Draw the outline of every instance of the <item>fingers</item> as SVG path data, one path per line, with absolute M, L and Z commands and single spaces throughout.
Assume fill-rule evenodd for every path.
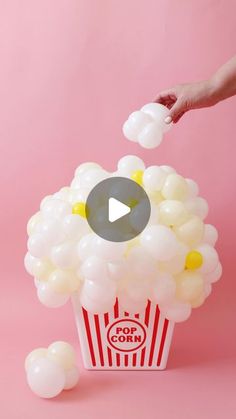
M 158 94 L 154 100 L 154 102 L 162 104 L 165 106 L 167 106 L 169 108 L 174 104 L 177 98 L 175 93 L 173 89 L 169 90 L 163 91 Z
M 184 100 L 183 102 L 182 96 L 180 97 L 178 89 L 173 88 L 171 89 L 165 90 L 159 93 L 156 97 L 154 101 L 154 102 L 159 103 L 167 107 L 170 111 L 169 116 L 165 119 L 165 123 L 168 124 L 172 122 L 175 123 L 179 121 L 179 120 L 184 114 L 186 110 Z
M 165 121 L 167 124 L 171 122 L 177 123 L 176 122 L 182 117 L 185 112 L 184 105 L 183 101 L 181 99 L 177 99 L 173 106 L 171 107 L 169 115 L 166 119 Z
M 177 118 L 176 117 L 175 121 L 172 122 L 177 123 L 182 117 L 185 113 L 185 111 L 183 111 L 183 112 L 179 114 Z

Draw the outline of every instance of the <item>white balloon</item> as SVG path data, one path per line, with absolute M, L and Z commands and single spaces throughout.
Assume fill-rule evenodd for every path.
M 158 103 L 148 103 L 141 108 L 141 111 L 152 117 L 152 119 L 159 123 L 160 127 L 163 132 L 167 132 L 171 127 L 174 123 L 167 124 L 166 125 L 165 120 L 169 115 L 169 109 L 163 105 Z
M 56 363 L 62 368 L 65 370 L 70 370 L 75 365 L 76 361 L 76 354 L 74 348 L 69 343 L 62 341 L 56 341 L 51 344 L 48 348 L 47 353 L 48 359 L 49 359 Z
M 44 219 L 54 218 L 58 218 L 60 219 L 71 213 L 71 205 L 68 203 L 62 200 L 56 199 L 49 199 L 47 200 L 42 205 L 42 209 L 41 209 Z
M 166 200 L 162 202 L 161 202 L 159 206 L 159 216 L 160 222 L 168 226 L 172 227 L 179 226 L 186 222 L 188 220 L 189 216 L 187 210 L 186 210 L 184 205 L 181 201 L 173 200 Z
M 143 184 L 146 190 L 150 192 L 161 191 L 162 188 L 164 184 L 165 180 L 167 176 L 166 171 L 161 168 L 157 166 L 150 166 L 144 171 L 143 178 Z
M 126 155 L 128 156 L 125 156 L 118 161 L 117 169 L 118 169 L 119 176 L 130 176 L 132 173 L 133 172 L 137 170 L 144 170 L 145 168 L 144 162 L 138 157 L 136 156 L 130 155 Z
M 210 283 L 206 283 L 204 288 L 205 298 L 208 298 L 210 295 L 212 291 L 212 285 Z
M 65 239 L 65 235 L 62 228 L 61 222 L 57 219 L 48 219 L 46 220 L 45 220 L 37 226 L 37 231 L 42 234 L 48 246 L 52 246 L 60 243 Z
M 41 200 L 40 205 L 40 210 L 42 210 L 42 208 L 46 202 L 52 200 L 53 198 L 53 196 L 52 195 L 48 195 L 46 196 Z
M 182 201 L 186 199 L 188 192 L 188 185 L 185 179 L 181 176 L 175 173 L 170 173 L 167 177 L 161 191 L 162 194 L 165 199 L 174 200 L 178 200 Z
M 29 220 L 27 224 L 27 233 L 29 236 L 35 232 L 36 227 L 41 220 L 41 214 L 39 210 L 37 213 L 32 216 Z
M 174 279 L 173 276 L 168 273 L 164 272 L 159 272 L 156 279 L 153 282 L 153 287 L 152 296 L 154 301 L 158 304 L 164 304 L 172 301 L 175 295 L 176 288 L 176 284 Z
M 219 262 L 214 270 L 205 275 L 205 279 L 209 284 L 217 282 L 221 277 L 222 275 L 222 266 L 220 262 Z
M 81 266 L 81 275 L 85 278 L 93 281 L 97 281 L 101 279 L 106 278 L 108 274 L 108 269 L 107 262 L 100 258 L 96 256 L 90 256 L 85 260 Z
M 140 132 L 148 123 L 152 122 L 152 118 L 143 112 L 139 111 L 135 111 L 129 116 L 128 120 L 124 123 L 123 128 L 123 132 L 125 137 L 130 140 L 133 141 L 137 141 L 137 138 Z
M 37 294 L 40 302 L 44 305 L 51 308 L 55 308 L 60 307 L 66 304 L 70 297 L 70 295 L 69 294 L 65 294 L 57 293 L 55 292 L 51 289 L 49 284 L 45 282 L 43 282 L 38 285 L 37 290 Z
M 166 304 L 160 304 L 159 308 L 162 313 L 168 320 L 176 322 L 182 322 L 186 320 L 190 317 L 191 313 L 191 305 L 188 303 L 184 303 L 177 301 L 173 301 Z
M 188 198 L 193 198 L 197 197 L 197 196 L 199 193 L 199 188 L 196 182 L 191 179 L 186 179 L 186 181 L 188 185 Z
M 176 255 L 174 257 L 167 261 L 163 261 L 158 263 L 158 265 L 161 271 L 175 275 L 181 273 L 185 268 L 186 256 L 189 251 L 188 247 L 182 243 L 178 243 L 178 247 Z
M 53 269 L 53 267 L 49 260 L 36 258 L 34 257 L 28 252 L 25 257 L 25 267 L 28 273 L 29 273 L 35 277 L 39 280 L 47 280 L 50 274 Z
M 65 372 L 65 383 L 64 390 L 69 390 L 75 387 L 77 384 L 79 380 L 80 376 L 78 367 L 75 364 L 72 368 L 66 371 Z
M 175 235 L 168 227 L 160 225 L 146 227 L 142 233 L 141 232 L 140 239 L 141 243 L 150 254 L 157 260 L 163 261 L 168 260 L 175 256 L 178 250 L 178 243 L 176 239 Z
M 138 141 L 141 146 L 145 148 L 150 149 L 154 148 L 160 145 L 163 139 L 163 133 L 159 123 L 155 122 L 146 125 L 146 127 L 142 130 L 138 136 Z
M 74 189 L 73 188 L 72 184 L 71 187 L 68 197 L 68 202 L 73 205 L 78 202 L 82 202 L 85 203 L 90 192 L 90 189 L 88 188 L 82 187 L 84 188 L 79 187 Z M 75 180 L 77 180 L 76 178 Z
M 203 274 L 207 274 L 211 272 L 216 269 L 217 266 L 219 261 L 217 252 L 216 251 L 213 247 L 207 244 L 202 244 L 195 249 L 199 252 L 200 252 L 203 258 L 203 262 L 201 267 L 197 270 Z
M 200 197 L 196 197 L 196 198 L 189 199 L 184 202 L 186 203 L 184 203 L 187 210 L 188 211 L 192 214 L 197 216 L 201 219 L 204 220 L 208 214 L 209 208 L 207 203 L 206 200 Z
M 86 279 L 83 286 L 82 291 L 82 293 L 87 295 L 87 296 L 93 300 L 103 302 L 109 301 L 114 299 L 117 288 L 115 281 L 113 281 L 104 277 L 105 278 L 99 278 L 99 280 L 95 281 Z
M 126 260 L 122 260 L 120 261 L 113 261 L 108 263 L 108 275 L 111 280 L 119 281 L 123 279 L 127 275 L 128 271 L 127 263 Z
M 158 205 L 157 205 L 152 201 L 150 201 L 151 207 L 151 211 L 149 220 L 149 224 L 158 224 L 159 220 L 159 212 Z
M 75 214 L 69 214 L 64 218 L 62 226 L 63 231 L 66 236 L 67 239 L 72 240 L 76 240 L 85 234 L 89 232 L 89 227 L 87 221 L 87 220 Z
M 101 313 L 105 313 L 111 310 L 115 304 L 116 298 L 116 291 L 113 287 L 114 281 L 106 280 L 104 288 L 104 281 L 99 282 L 87 281 L 84 282 L 84 286 L 80 294 L 80 301 L 82 306 L 88 311 L 95 314 L 96 313 L 100 314 Z
M 67 294 L 78 290 L 80 285 L 80 281 L 78 277 L 74 272 L 75 271 L 57 269 L 57 270 L 52 271 L 48 279 L 48 284 L 50 285 L 50 289 L 55 292 L 58 293 Z
M 69 241 L 53 247 L 51 251 L 51 259 L 54 264 L 58 267 L 62 269 L 71 269 L 79 265 L 80 262 L 77 254 L 76 247 L 77 243 L 72 241 Z
M 81 187 L 88 188 L 90 189 L 94 187 L 100 182 L 104 180 L 108 177 L 108 173 L 105 170 L 101 169 L 89 169 L 82 174 L 80 178 L 80 182 Z
M 204 231 L 203 242 L 208 244 L 214 247 L 216 243 L 218 238 L 218 234 L 217 230 L 213 225 L 209 224 L 205 224 L 204 229 Z
M 25 360 L 25 371 L 27 372 L 29 368 L 33 363 L 34 361 L 42 358 L 47 356 L 47 349 L 45 348 L 38 348 L 36 349 L 35 349 L 28 354 Z
M 128 216 L 129 218 L 129 223 L 132 228 L 138 232 L 140 231 L 140 220 L 145 219 L 147 211 L 147 204 L 146 200 L 142 199 L 137 205 L 136 204 Z M 155 218 L 154 210 L 156 212 L 156 217 L 157 215 L 156 223 L 158 219 L 158 209 L 154 209 L 154 205 L 152 205 L 152 217 Z
M 196 216 L 192 216 L 191 218 L 181 225 L 174 227 L 174 231 L 178 239 L 183 242 L 187 245 L 193 248 L 198 245 L 202 241 L 203 237 L 204 229 L 204 224 L 200 218 Z
M 69 202 L 71 202 L 70 196 L 71 198 L 72 193 L 74 193 L 80 189 L 81 187 L 81 181 L 79 177 L 74 177 L 70 185 L 71 189 L 71 192 L 69 194 Z
M 138 301 L 131 298 L 125 290 L 123 290 L 119 292 L 118 297 L 119 305 L 123 311 L 125 311 L 131 314 L 143 313 L 145 311 L 147 304 L 148 300 L 144 298 Z
M 56 396 L 61 393 L 64 388 L 66 382 L 65 378 L 65 374 L 62 368 L 54 362 L 46 358 L 41 358 L 34 361 L 28 370 L 27 377 L 27 381 L 29 386 L 34 393 L 40 397 L 45 398 L 52 398 Z
M 97 235 L 94 239 L 93 246 L 93 250 L 96 255 L 101 258 L 105 260 L 110 261 L 121 260 L 124 255 L 126 248 L 126 243 L 124 242 L 114 242 L 108 241 L 98 236 Z
M 93 169 L 102 169 L 102 168 L 98 163 L 92 162 L 85 162 L 87 163 L 83 163 L 78 166 L 75 171 L 75 177 L 78 177 L 85 173 L 87 171 Z
M 150 282 L 147 277 L 134 277 L 132 278 L 131 278 L 125 283 L 123 288 L 127 294 L 127 296 L 131 298 L 132 301 L 136 301 L 137 303 L 142 302 L 147 300 L 150 295 Z
M 175 169 L 172 167 L 168 165 L 161 165 L 160 168 L 164 170 L 167 174 L 171 174 L 176 173 Z
M 92 233 L 91 233 L 82 237 L 79 242 L 77 246 L 77 252 L 80 260 L 83 261 L 86 259 L 91 255 L 93 247 L 94 240 L 96 236 Z
M 62 200 L 67 201 L 70 189 L 69 187 L 64 187 L 59 190 L 59 191 L 54 194 L 53 193 L 53 197 L 54 199 L 58 199 Z
M 36 257 L 37 258 L 41 258 L 46 257 L 49 251 L 49 246 L 44 237 L 42 233 L 35 233 L 30 236 L 27 243 L 28 250 L 32 256 Z
M 142 247 L 141 246 L 137 246 L 137 247 L 132 248 L 129 253 L 127 258 L 127 262 L 129 267 L 129 271 L 132 270 L 132 272 L 135 278 L 148 278 L 150 279 L 155 277 L 157 272 L 157 263 L 155 259 Z
M 24 259 L 24 265 L 26 270 L 30 275 L 34 275 L 33 270 L 35 263 L 37 260 L 41 260 L 39 259 L 38 259 L 33 256 L 28 252 L 27 252 Z

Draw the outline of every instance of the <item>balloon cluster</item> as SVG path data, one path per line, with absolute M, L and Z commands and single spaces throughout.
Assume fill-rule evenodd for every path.
M 65 187 L 54 194 L 43 199 L 39 210 L 28 222 L 28 252 L 25 258 L 25 265 L 28 272 L 35 277 L 35 283 L 39 300 L 48 307 L 57 307 L 65 304 L 73 292 L 79 292 L 81 304 L 89 311 L 95 313 L 105 313 L 113 307 L 117 296 L 121 305 L 128 313 L 139 313 L 145 309 L 148 299 L 158 304 L 166 318 L 178 322 L 184 321 L 190 316 L 192 308 L 200 306 L 211 292 L 212 284 L 220 278 L 222 269 L 214 246 L 218 235 L 215 227 L 203 221 L 208 213 L 208 203 L 198 195 L 198 186 L 193 180 L 187 179 L 176 173 L 174 169 L 168 166 L 152 166 L 145 168 L 144 162 L 136 156 L 125 156 L 119 160 L 116 172 L 108 173 L 96 163 L 84 163 L 77 168 L 70 187 Z M 107 241 L 92 232 L 86 219 L 85 208 L 86 198 L 93 187 L 102 180 L 114 176 L 128 177 L 143 186 L 149 197 L 151 205 L 151 214 L 148 224 L 140 235 L 129 241 L 120 243 Z M 134 204 L 133 212 L 142 210 L 142 203 Z
M 53 343 L 47 348 L 39 348 L 32 351 L 27 357 L 25 361 L 25 368 L 27 376 L 27 381 L 29 386 L 34 393 L 43 398 L 51 398 L 56 396 L 61 393 L 62 390 L 69 390 L 75 387 L 79 379 L 79 371 L 76 365 L 76 357 L 75 352 L 72 346 L 65 342 L 58 341 Z
M 141 110 L 133 112 L 123 126 L 123 131 L 124 135 L 127 139 L 131 141 L 138 142 L 143 148 L 151 149 L 159 146 L 163 139 L 164 133 L 170 129 L 172 124 L 166 124 L 165 120 L 168 116 L 169 112 L 168 108 L 160 104 L 154 103 L 149 103 L 142 107 Z

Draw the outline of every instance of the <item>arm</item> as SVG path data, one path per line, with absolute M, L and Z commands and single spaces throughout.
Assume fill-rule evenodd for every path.
M 170 113 L 165 122 L 169 124 L 172 120 L 175 124 L 182 117 L 184 113 L 192 109 L 194 109 L 212 106 L 219 102 L 236 94 L 236 56 L 234 56 L 214 73 L 210 79 L 198 82 L 178 85 L 164 91 L 163 91 L 156 97 L 155 102 L 160 103 L 166 106 L 170 109 Z

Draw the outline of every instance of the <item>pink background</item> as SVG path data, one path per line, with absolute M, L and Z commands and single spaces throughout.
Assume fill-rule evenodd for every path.
M 105 0 L 40 0 L 0 0 L 0 113 L 1 227 L 1 295 L 0 316 L 1 320 L 1 416 L 6 419 L 33 418 L 124 418 L 210 418 L 235 417 L 236 342 L 235 333 L 235 300 L 236 284 L 234 275 L 236 238 L 235 229 L 236 200 L 235 195 L 236 167 L 235 161 L 236 143 L 235 111 L 236 97 L 209 109 L 189 113 L 170 133 L 159 149 L 147 151 L 125 140 L 120 127 L 130 112 L 151 100 L 159 90 L 173 84 L 207 77 L 222 63 L 235 53 L 235 24 L 236 4 L 234 0 L 127 0 L 123 1 Z M 34 396 L 26 385 L 23 364 L 25 355 L 35 347 L 46 345 L 57 339 L 65 339 L 77 345 L 77 336 L 70 305 L 59 310 L 49 310 L 38 303 L 32 281 L 23 269 L 23 257 L 26 247 L 25 222 L 36 211 L 43 196 L 68 183 L 77 165 L 86 160 L 96 160 L 109 169 L 114 169 L 118 159 L 124 154 L 139 154 L 148 164 L 159 163 L 172 165 L 185 176 L 194 178 L 200 185 L 201 194 L 207 198 L 211 208 L 209 220 L 218 227 L 220 236 L 218 247 L 224 267 L 224 277 L 216 286 L 206 305 L 195 311 L 189 321 L 176 327 L 168 368 L 166 372 L 87 372 L 82 369 L 80 386 L 50 401 L 41 400 Z

